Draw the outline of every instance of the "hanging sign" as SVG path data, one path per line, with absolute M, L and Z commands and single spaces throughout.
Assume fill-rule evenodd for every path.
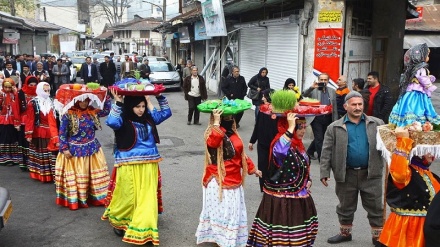
M 337 87 L 336 82 L 340 72 L 341 52 L 343 36 L 343 28 L 327 28 L 325 29 L 316 29 L 315 36 L 315 43 L 314 66 L 314 71 L 313 73 L 317 76 L 322 73 L 327 73 L 330 77 L 330 82 L 333 86 Z

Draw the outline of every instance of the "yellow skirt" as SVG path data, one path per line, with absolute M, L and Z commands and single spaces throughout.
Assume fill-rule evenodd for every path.
M 72 210 L 88 207 L 88 203 L 92 205 L 99 206 L 105 205 L 107 190 L 110 178 L 106 161 L 102 148 L 100 148 L 97 152 L 90 156 L 66 158 L 63 153 L 59 153 L 56 160 L 55 171 L 56 197 L 56 204 L 67 207 Z
M 113 227 L 125 231 L 122 241 L 133 244 L 142 245 L 150 241 L 155 245 L 159 245 L 158 222 L 158 182 L 159 172 L 158 163 L 148 163 L 146 164 L 137 164 L 121 166 L 113 169 L 117 169 L 114 190 L 112 191 L 111 199 L 102 217 L 102 220 L 108 220 Z

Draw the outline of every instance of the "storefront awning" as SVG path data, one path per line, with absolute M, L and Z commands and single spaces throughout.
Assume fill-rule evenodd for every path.
M 413 46 L 418 44 L 425 43 L 430 47 L 434 48 L 435 47 L 440 47 L 440 33 L 438 34 L 406 34 L 404 37 L 404 42 L 403 47 L 404 49 L 408 49 Z

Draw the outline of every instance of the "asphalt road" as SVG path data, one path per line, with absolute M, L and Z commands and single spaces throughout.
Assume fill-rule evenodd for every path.
M 55 204 L 55 184 L 44 184 L 29 178 L 29 173 L 21 172 L 18 167 L 0 167 L 0 186 L 6 187 L 12 195 L 14 210 L 6 226 L 0 233 L 0 247 L 63 246 L 67 247 L 80 246 L 129 246 L 113 233 L 112 229 L 108 222 L 100 219 L 104 209 L 100 207 L 93 207 L 71 211 Z M 164 212 L 159 218 L 160 245 L 167 247 L 184 246 L 196 246 L 195 234 L 202 205 L 202 194 L 201 179 L 203 172 L 203 135 L 208 119 L 208 114 L 202 114 L 201 118 L 202 126 L 186 125 L 187 104 L 183 97 L 182 92 L 166 92 L 173 113 L 172 117 L 157 127 L 162 141 L 159 147 L 160 152 L 164 159 L 160 164 L 163 180 L 163 190 Z M 319 181 L 319 164 L 313 160 L 312 167 L 312 176 L 314 183 L 312 187 L 312 195 L 315 201 L 319 219 L 319 230 L 315 246 L 330 246 L 326 241 L 328 237 L 332 236 L 338 232 L 339 226 L 335 210 L 337 199 L 334 190 L 334 181 L 330 180 L 330 186 L 326 188 Z M 353 241 L 338 245 L 359 247 L 372 246 L 370 230 L 366 217 L 366 213 L 359 202 L 353 229 Z M 248 176 L 244 187 L 248 214 L 248 224 L 251 225 L 263 194 L 259 192 L 258 179 L 253 176 Z M 104 124 L 106 119 L 102 119 L 103 130 L 97 132 L 97 136 L 103 147 L 109 168 L 112 169 L 114 160 L 112 154 L 113 132 Z M 239 132 L 246 146 L 253 130 L 254 118 L 254 112 L 250 110 L 244 113 Z M 247 153 L 253 160 L 257 161 L 257 154 L 255 150 Z M 304 142 L 307 147 L 310 142 L 310 136 L 306 136 Z M 437 162 L 434 168 L 438 175 L 440 170 Z M 434 97 L 440 98 L 438 93 L 434 93 Z M 204 244 L 200 246 L 214 246 L 211 244 Z M 211 98 L 216 97 L 212 93 Z

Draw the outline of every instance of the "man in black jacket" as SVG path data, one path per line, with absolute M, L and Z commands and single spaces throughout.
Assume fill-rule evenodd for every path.
M 389 116 L 394 105 L 390 89 L 386 86 L 379 82 L 379 72 L 373 71 L 368 74 L 367 80 L 368 86 L 361 91 L 364 99 L 364 111 L 367 115 L 376 117 L 382 120 L 386 123 L 388 123 Z
M 248 88 L 244 77 L 240 75 L 240 71 L 238 66 L 233 66 L 231 70 L 232 71 L 232 75 L 226 77 L 221 88 L 224 94 L 229 100 L 234 99 L 243 99 L 246 95 Z M 236 127 L 238 128 L 240 127 L 239 123 L 243 115 L 243 112 L 242 112 L 235 115 Z
M 85 83 L 92 82 L 98 82 L 98 76 L 97 67 L 96 65 L 92 63 L 91 57 L 87 57 L 86 60 L 86 62 L 82 64 L 80 71 L 80 73 L 81 81 Z
M 147 58 L 143 58 L 143 63 L 141 64 L 139 70 L 140 68 L 140 76 L 144 79 L 149 79 L 149 76 L 151 72 L 150 66 L 148 64 L 149 62 Z
M 114 63 L 112 61 L 111 63 L 111 58 L 109 56 L 105 56 L 105 61 L 101 63 L 99 67 L 101 76 L 103 77 L 101 84 L 107 87 L 113 85 L 115 81 L 116 68 Z

